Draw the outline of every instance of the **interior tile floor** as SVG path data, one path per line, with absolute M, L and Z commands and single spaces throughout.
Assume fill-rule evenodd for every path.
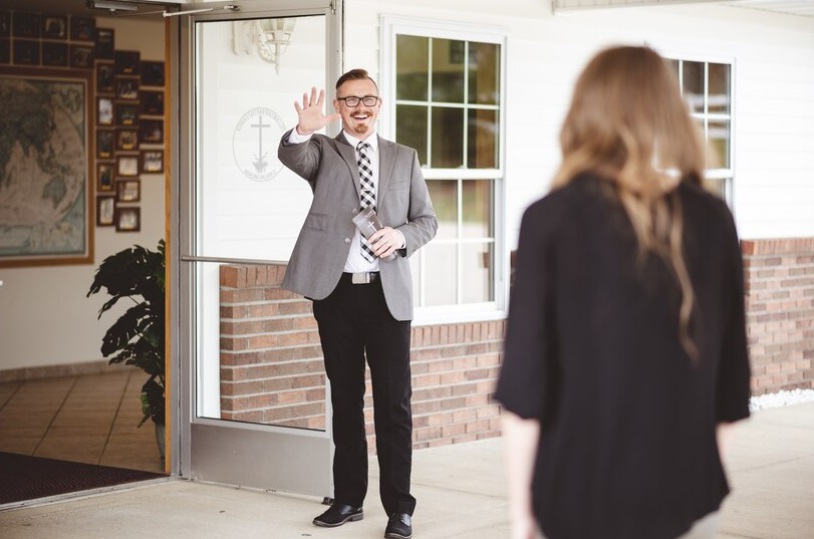
M 159 452 L 153 423 L 149 420 L 138 428 L 141 417 L 140 390 L 147 377 L 142 371 L 134 369 L 117 370 L 108 373 L 0 383 L 0 451 L 84 463 L 163 473 L 164 469 Z

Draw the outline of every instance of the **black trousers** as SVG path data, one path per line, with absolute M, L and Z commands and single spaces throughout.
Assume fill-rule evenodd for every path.
M 411 381 L 410 362 L 410 321 L 398 321 L 392 317 L 387 307 L 379 278 L 367 284 L 352 284 L 350 274 L 344 274 L 335 290 L 326 299 L 313 301 L 313 310 L 318 326 L 326 371 L 331 390 L 333 439 L 335 448 L 333 464 L 335 502 L 361 507 L 367 491 L 368 481 L 368 460 L 364 413 L 365 373 L 365 357 L 370 368 L 373 398 L 377 456 L 380 469 L 380 497 L 387 515 L 397 512 L 412 514 L 417 500 L 410 494 L 412 451 Z

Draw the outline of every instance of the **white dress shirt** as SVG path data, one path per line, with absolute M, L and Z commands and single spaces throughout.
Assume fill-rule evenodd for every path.
M 361 241 L 361 232 L 356 228 L 351 242 L 351 246 L 348 257 L 346 261 L 344 271 L 349 273 L 372 272 L 379 272 L 379 259 L 375 258 L 372 262 L 367 261 L 362 254 Z M 368 151 L 372 169 L 372 179 L 377 202 L 378 203 L 379 167 L 378 138 L 374 131 L 365 141 L 371 145 Z M 288 142 L 294 144 L 304 143 L 311 138 L 311 134 L 305 135 L 300 135 L 295 127 L 291 132 L 288 138 Z M 351 135 L 347 132 L 343 131 L 344 136 L 355 149 L 361 140 Z M 356 152 L 357 156 L 358 161 L 358 152 Z

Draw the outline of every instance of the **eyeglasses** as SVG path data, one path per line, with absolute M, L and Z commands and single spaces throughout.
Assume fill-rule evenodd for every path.
M 361 103 L 369 107 L 375 106 L 379 101 L 379 97 L 377 96 L 368 95 L 363 97 L 355 96 L 337 97 L 337 100 L 342 101 L 349 107 L 357 107 Z

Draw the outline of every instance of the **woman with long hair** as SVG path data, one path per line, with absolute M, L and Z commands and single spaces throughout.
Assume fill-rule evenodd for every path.
M 680 95 L 674 72 L 664 59 L 647 47 L 622 46 L 605 49 L 595 56 L 579 76 L 561 132 L 562 164 L 554 178 L 552 191 L 527 209 L 521 222 L 515 276 L 509 309 L 504 358 L 495 396 L 502 403 L 513 539 L 531 539 L 541 530 L 546 539 L 667 539 L 714 536 L 717 512 L 729 489 L 719 450 L 718 436 L 726 424 L 749 417 L 750 373 L 746 344 L 742 261 L 734 219 L 723 200 L 703 189 L 704 145 Z

